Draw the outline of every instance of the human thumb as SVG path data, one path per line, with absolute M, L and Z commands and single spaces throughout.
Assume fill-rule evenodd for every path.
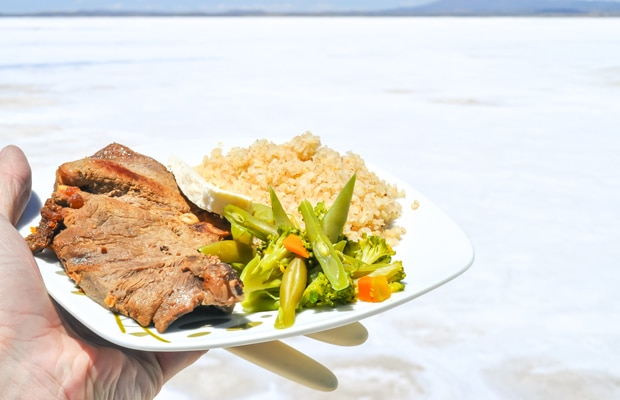
M 27 204 L 31 194 L 32 175 L 30 166 L 24 153 L 19 147 L 12 145 L 8 145 L 0 150 L 0 215 L 5 217 L 14 225 L 16 224 L 23 212 Z

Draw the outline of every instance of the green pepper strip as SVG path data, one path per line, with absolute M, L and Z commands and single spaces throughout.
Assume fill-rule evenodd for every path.
M 221 240 L 223 241 L 218 241 L 204 245 L 198 248 L 200 252 L 206 255 L 216 255 L 222 262 L 229 263 L 248 263 L 253 257 L 253 250 L 251 245 L 240 242 L 236 240 Z
M 271 237 L 276 237 L 278 234 L 277 227 L 254 216 L 248 212 L 241 208 L 231 204 L 225 206 L 223 216 L 232 224 L 237 224 L 247 230 L 253 235 L 261 240 L 266 241 Z
M 307 281 L 307 268 L 304 260 L 299 257 L 295 257 L 286 268 L 283 274 L 280 289 L 280 304 L 275 324 L 275 329 L 282 329 L 287 328 L 293 325 L 295 320 L 297 307 L 305 289 Z
M 322 221 L 322 227 L 328 237 L 332 243 L 336 242 L 342 233 L 347 220 L 352 197 L 353 195 L 356 178 L 356 174 L 355 173 L 343 187 L 324 217 Z
M 339 257 L 331 242 L 324 232 L 312 207 L 308 200 L 303 200 L 300 205 L 299 208 L 305 223 L 306 232 L 313 251 L 314 256 L 322 267 L 323 271 L 335 290 L 341 290 L 347 288 L 350 284 L 342 262 Z

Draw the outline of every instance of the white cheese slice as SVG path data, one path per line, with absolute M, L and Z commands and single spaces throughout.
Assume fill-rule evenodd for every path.
M 250 210 L 252 206 L 252 201 L 249 197 L 224 190 L 209 183 L 192 167 L 177 156 L 171 155 L 169 158 L 169 163 L 168 167 L 175 177 L 178 185 L 185 196 L 199 208 L 222 215 L 226 205 L 233 204 L 246 210 Z

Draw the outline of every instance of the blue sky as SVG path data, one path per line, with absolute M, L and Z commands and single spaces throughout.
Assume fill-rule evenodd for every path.
M 340 0 L 291 1 L 281 0 L 179 0 L 175 1 L 155 0 L 114 0 L 110 1 L 100 0 L 0 0 L 0 12 L 17 12 L 93 10 L 140 10 L 163 11 L 190 11 L 219 12 L 234 9 L 277 11 L 336 11 L 359 10 L 366 11 L 420 5 L 434 0 L 427 0 Z
M 206 12 L 222 12 L 230 10 L 260 10 L 278 12 L 354 11 L 372 11 L 414 6 L 430 3 L 437 0 L 308 0 L 304 1 L 286 0 L 230 0 L 226 1 L 218 0 L 139 0 L 0 0 L 0 13 L 25 13 L 47 11 L 74 11 L 105 10 L 128 11 L 160 11 L 183 12 L 193 11 Z M 495 4 L 495 0 L 478 0 L 470 4 Z M 541 3 L 547 2 L 566 3 L 571 0 L 541 0 Z M 514 3 L 525 2 L 529 0 L 514 0 Z M 461 0 L 461 3 L 471 5 L 465 0 Z M 608 1 L 619 2 L 620 0 L 606 0 Z

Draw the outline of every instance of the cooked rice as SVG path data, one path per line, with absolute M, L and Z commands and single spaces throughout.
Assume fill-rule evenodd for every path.
M 404 192 L 394 185 L 386 182 L 368 169 L 361 157 L 350 152 L 343 155 L 321 144 L 320 138 L 309 132 L 295 137 L 290 141 L 279 145 L 266 140 L 259 140 L 247 148 L 231 148 L 226 155 L 221 147 L 214 149 L 196 169 L 207 181 L 223 189 L 248 196 L 258 203 L 270 204 L 269 187 L 273 188 L 287 212 L 300 220 L 297 208 L 303 199 L 307 199 L 313 204 L 322 201 L 329 207 L 345 183 L 356 173 L 356 182 L 347 224 L 344 230 L 346 236 L 354 240 L 359 239 L 362 233 L 377 234 L 383 236 L 394 246 L 404 232 L 403 227 L 395 226 L 394 222 L 401 214 L 401 206 L 396 199 L 404 197 Z

